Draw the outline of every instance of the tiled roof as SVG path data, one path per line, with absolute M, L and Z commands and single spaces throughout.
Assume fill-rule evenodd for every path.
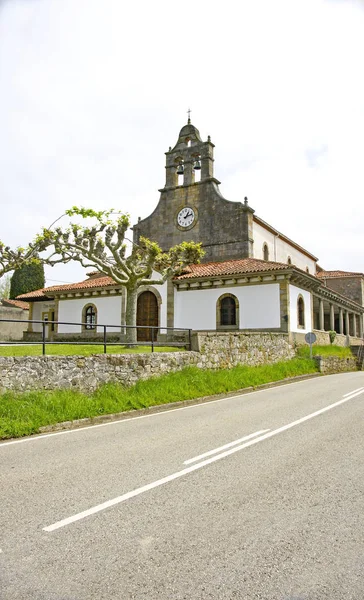
M 6 306 L 14 307 L 19 308 L 25 310 L 29 310 L 29 304 L 26 302 L 21 301 L 13 299 L 3 299 L 2 302 L 3 305 Z
M 363 273 L 356 272 L 336 271 L 330 271 L 320 270 L 322 271 L 317 272 L 317 277 L 320 278 L 332 278 L 351 277 L 364 277 Z
M 89 289 L 103 287 L 110 287 L 118 284 L 110 277 L 106 276 L 96 278 L 90 278 L 85 280 L 81 282 L 70 284 L 66 284 L 59 286 L 53 286 L 37 290 L 21 295 L 16 298 L 21 299 L 29 299 L 29 300 L 38 298 L 47 297 L 49 294 L 52 295 L 57 292 L 79 290 Z
M 45 292 L 52 288 L 44 288 L 36 290 L 26 293 L 17 296 L 17 300 L 21 299 L 24 300 L 40 298 L 45 298 L 47 297 Z
M 207 277 L 229 275 L 235 275 L 247 273 L 255 273 L 282 270 L 291 270 L 293 266 L 282 263 L 273 262 L 250 258 L 245 259 L 235 260 L 231 260 L 220 262 L 215 262 L 200 264 L 194 264 L 185 268 L 182 274 L 173 278 L 176 280 L 181 280 L 185 279 Z

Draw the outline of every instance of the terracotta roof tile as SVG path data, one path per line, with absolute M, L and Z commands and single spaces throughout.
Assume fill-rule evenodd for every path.
M 2 302 L 3 305 L 13 307 L 11 306 L 25 310 L 29 310 L 29 303 L 13 299 L 3 299 Z
M 364 273 L 354 272 L 350 272 L 335 270 L 337 271 L 328 271 L 322 270 L 318 272 L 317 273 L 317 277 L 320 278 L 331 278 L 352 277 L 364 277 Z
M 70 284 L 66 284 L 59 286 L 53 286 L 37 290 L 24 294 L 18 296 L 17 299 L 33 299 L 38 298 L 47 297 L 48 294 L 52 294 L 56 292 L 79 290 L 96 288 L 103 287 L 110 287 L 118 285 L 111 277 L 107 276 L 102 276 L 100 277 L 87 279 L 81 282 Z
M 247 273 L 255 273 L 282 270 L 291 270 L 293 266 L 282 263 L 273 262 L 250 258 L 245 259 L 235 260 L 231 260 L 220 262 L 215 262 L 191 265 L 185 268 L 182 274 L 173 278 L 176 280 L 181 280 L 195 278 L 230 275 L 235 275 Z

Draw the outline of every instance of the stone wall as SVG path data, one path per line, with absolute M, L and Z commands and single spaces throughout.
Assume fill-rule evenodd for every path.
M 353 371 L 357 370 L 357 361 L 355 357 L 345 358 L 333 356 L 327 357 L 315 356 L 314 358 L 318 365 L 320 372 L 326 374 Z
M 360 275 L 355 277 L 342 277 L 328 278 L 324 279 L 324 284 L 329 288 L 338 293 L 347 297 L 363 306 L 364 304 L 364 283 L 362 278 Z
M 337 333 L 334 343 L 334 345 L 345 347 L 356 345 L 360 345 L 362 341 L 360 337 L 348 336 Z M 315 334 L 317 339 L 314 345 L 330 345 L 329 331 L 323 331 L 314 329 L 313 331 Z M 305 333 L 299 333 L 291 332 L 289 336 L 291 343 L 297 345 L 308 345 L 305 341 Z
M 23 332 L 27 329 L 28 324 L 23 322 L 28 319 L 28 311 L 18 308 L 0 306 L 0 340 L 1 342 L 22 340 L 23 336 Z M 16 322 L 2 322 L 1 319 L 12 319 Z
M 16 391 L 25 391 L 39 389 L 77 389 L 87 392 L 95 390 L 98 386 L 108 382 L 118 382 L 128 386 L 140 380 L 179 370 L 192 364 L 200 368 L 229 368 L 239 364 L 256 365 L 276 362 L 280 360 L 286 360 L 294 356 L 294 352 L 285 335 L 265 333 L 253 334 L 200 332 L 193 335 L 193 348 L 200 351 L 164 353 L 132 354 L 117 355 L 113 354 L 87 356 L 0 357 L 0 393 L 9 388 Z
M 76 389 L 86 392 L 94 391 L 100 385 L 110 382 L 117 382 L 127 385 L 131 385 L 139 380 L 178 370 L 198 362 L 199 355 L 193 352 L 134 354 L 117 355 L 107 354 L 88 356 L 49 356 L 27 357 L 0 357 L 0 393 L 9 388 L 15 391 L 57 389 Z
M 244 364 L 253 366 L 292 359 L 296 354 L 288 341 L 288 335 L 279 333 L 252 333 L 246 334 L 239 332 L 194 332 L 192 335 L 192 350 L 201 353 L 201 367 L 206 368 L 228 368 L 238 364 Z

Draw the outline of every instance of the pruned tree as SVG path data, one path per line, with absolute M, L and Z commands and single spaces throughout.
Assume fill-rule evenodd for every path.
M 53 237 L 49 237 L 47 230 L 43 230 L 42 234 L 36 236 L 35 240 L 26 247 L 19 247 L 15 249 L 10 248 L 10 246 L 7 246 L 0 240 L 0 277 L 7 273 L 11 272 L 25 264 L 28 264 L 32 262 L 40 263 L 38 253 L 46 250 L 53 241 Z
M 198 262 L 203 255 L 203 251 L 200 244 L 192 242 L 184 242 L 171 248 L 168 252 L 163 252 L 157 243 L 151 241 L 146 238 L 141 238 L 139 245 L 132 244 L 131 252 L 127 256 L 126 233 L 130 225 L 129 215 L 119 213 L 115 220 L 110 219 L 115 213 L 111 210 L 98 212 L 91 209 L 74 207 L 65 213 L 71 217 L 77 216 L 86 219 L 92 219 L 95 224 L 90 226 L 82 226 L 76 223 L 72 223 L 65 229 L 58 226 L 55 230 L 47 229 L 43 230 L 43 234 L 47 240 L 52 239 L 54 246 L 54 253 L 44 261 L 51 266 L 55 262 L 68 262 L 72 260 L 79 262 L 82 266 L 94 268 L 100 272 L 111 277 L 115 282 L 125 287 L 127 291 L 126 298 L 126 325 L 136 326 L 137 297 L 139 288 L 146 285 L 161 285 L 170 277 L 180 272 L 187 265 Z M 135 343 L 137 338 L 136 329 L 127 328 L 127 343 Z M 157 271 L 157 277 L 151 277 Z

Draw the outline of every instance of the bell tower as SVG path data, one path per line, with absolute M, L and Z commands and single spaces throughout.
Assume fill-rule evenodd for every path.
M 225 199 L 219 189 L 220 182 L 214 177 L 214 146 L 209 135 L 205 143 L 201 138 L 199 131 L 191 122 L 189 116 L 187 124 L 180 130 L 177 143 L 166 152 L 165 175 L 165 186 L 160 190 L 160 200 L 153 213 L 133 226 L 133 243 L 138 243 L 141 235 L 157 242 L 165 252 L 173 246 L 184 241 L 201 242 L 205 253 L 202 262 L 224 261 L 229 259 L 253 257 L 253 209 L 248 206 L 247 202 L 232 202 Z
M 166 180 L 164 190 L 178 187 L 191 185 L 197 182 L 197 172 L 201 173 L 200 181 L 213 180 L 213 151 L 214 147 L 209 136 L 206 142 L 202 141 L 198 129 L 192 125 L 189 117 L 188 122 L 181 130 L 176 145 L 166 153 Z M 214 181 L 219 184 L 217 180 Z

